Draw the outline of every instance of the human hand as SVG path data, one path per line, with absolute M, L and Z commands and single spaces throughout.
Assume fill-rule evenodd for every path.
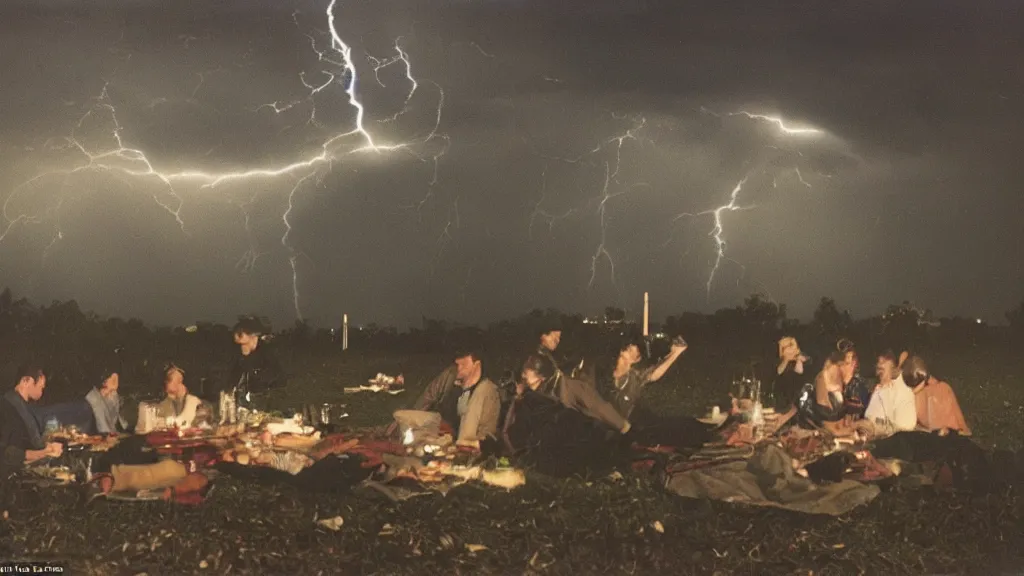
M 688 349 L 688 345 L 685 340 L 681 337 L 676 337 L 673 341 L 670 349 L 672 354 L 676 355 L 680 355 Z
M 44 451 L 47 456 L 58 457 L 62 455 L 63 451 L 63 445 L 59 443 L 47 443 L 44 449 Z

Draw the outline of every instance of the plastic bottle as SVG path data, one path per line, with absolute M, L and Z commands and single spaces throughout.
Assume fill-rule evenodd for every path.
M 44 429 L 44 436 L 48 437 L 53 435 L 59 430 L 60 426 L 59 420 L 55 417 L 50 417 L 46 422 Z

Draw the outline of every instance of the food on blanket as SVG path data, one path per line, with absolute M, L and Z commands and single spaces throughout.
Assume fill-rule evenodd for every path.
M 374 392 L 386 392 L 393 395 L 404 392 L 404 375 L 392 377 L 379 372 L 374 378 L 368 380 L 368 384 L 357 387 L 347 387 L 343 389 L 347 393 L 352 393 L 365 391 Z

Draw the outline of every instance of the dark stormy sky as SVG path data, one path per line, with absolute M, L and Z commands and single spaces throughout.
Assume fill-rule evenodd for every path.
M 342 51 L 333 49 L 326 1 L 135 2 L 5 1 L 0 8 L 0 225 L 0 282 L 38 302 L 71 298 L 100 313 L 174 324 L 260 312 L 284 326 L 294 320 L 293 263 L 301 316 L 322 325 L 348 312 L 354 321 L 405 325 L 426 315 L 480 323 L 544 306 L 593 314 L 609 303 L 635 309 L 649 290 L 655 316 L 733 305 L 752 292 L 763 292 L 805 318 L 824 294 L 860 316 L 908 298 L 941 314 L 977 316 L 996 322 L 1024 296 L 1021 213 L 1024 203 L 1024 23 L 1019 2 L 674 2 L 657 0 L 461 1 L 338 1 L 333 27 L 350 51 L 366 134 L 352 131 L 359 119 L 346 91 L 353 88 Z M 716 258 L 715 212 L 743 180 L 730 210 L 720 211 L 725 253 L 708 289 Z M 237 179 L 218 176 L 263 170 Z

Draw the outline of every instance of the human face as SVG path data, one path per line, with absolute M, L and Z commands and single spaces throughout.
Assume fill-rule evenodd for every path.
M 855 354 L 852 352 L 847 352 L 847 353 L 843 360 L 839 365 L 842 381 L 844 384 L 850 382 L 856 373 L 858 366 L 858 361 Z
M 457 378 L 466 383 L 475 383 L 479 376 L 481 368 L 481 362 L 475 359 L 470 355 L 455 359 L 457 371 Z
M 878 378 L 880 384 L 887 384 L 895 380 L 896 364 L 891 359 L 885 358 L 879 358 L 876 367 L 876 375 Z
M 106 378 L 101 385 L 100 392 L 104 397 L 108 397 L 117 392 L 119 387 L 119 375 L 115 372 Z
M 561 334 L 561 330 L 555 330 L 541 335 L 540 340 L 541 346 L 551 351 L 555 351 L 560 343 Z
M 257 334 L 249 334 L 242 332 L 234 333 L 234 342 L 240 346 L 243 355 L 248 355 L 255 349 L 258 344 L 259 338 Z
M 527 385 L 530 389 L 536 390 L 543 381 L 543 378 L 533 370 L 529 369 L 525 369 L 521 374 L 521 381 Z
M 165 392 L 169 397 L 180 398 L 186 394 L 186 390 L 183 379 L 183 375 L 180 370 L 172 368 L 168 370 L 165 376 Z
M 29 401 L 37 401 L 41 399 L 46 385 L 46 377 L 45 374 L 38 378 L 30 379 L 29 384 L 26 388 L 27 396 Z
M 627 347 L 620 351 L 620 357 L 631 366 L 639 362 L 641 358 L 641 354 L 638 346 L 634 344 L 627 345 Z

